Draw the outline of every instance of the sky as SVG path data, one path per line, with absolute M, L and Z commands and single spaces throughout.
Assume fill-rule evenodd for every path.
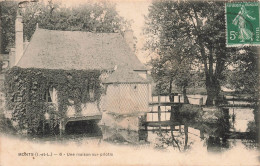
M 134 36 L 137 38 L 136 49 L 137 49 L 136 52 L 137 57 L 144 63 L 148 61 L 149 59 L 148 54 L 143 50 L 142 49 L 145 43 L 145 37 L 142 33 L 145 23 L 145 20 L 144 15 L 147 15 L 148 13 L 148 7 L 150 4 L 150 2 L 148 1 L 129 1 L 125 2 L 121 1 L 122 2 L 117 2 L 117 9 L 120 15 L 125 18 L 129 20 L 132 20 L 132 28 L 134 32 Z

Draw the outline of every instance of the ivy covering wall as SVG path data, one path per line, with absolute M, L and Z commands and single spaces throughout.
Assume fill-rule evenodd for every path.
M 81 104 L 85 104 L 89 102 L 97 101 L 98 106 L 102 91 L 101 83 L 99 78 L 101 73 L 99 70 L 61 70 L 39 69 L 32 68 L 24 69 L 15 66 L 6 73 L 5 84 L 5 88 L 7 103 L 7 109 L 12 110 L 12 120 L 17 122 L 20 130 L 25 129 L 31 134 L 37 134 L 42 130 L 43 126 L 47 121 L 44 115 L 45 115 L 47 111 L 50 116 L 48 122 L 52 131 L 61 118 L 66 118 L 66 111 L 68 106 L 75 106 L 76 113 L 80 114 L 81 108 Z M 57 106 L 50 102 L 46 102 L 45 94 L 49 91 L 50 88 L 55 88 L 57 91 L 57 98 L 58 102 Z

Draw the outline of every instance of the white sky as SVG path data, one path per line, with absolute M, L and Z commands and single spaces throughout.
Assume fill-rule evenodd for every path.
M 148 7 L 150 4 L 150 2 L 148 1 L 124 1 L 126 2 L 121 1 L 119 2 L 117 2 L 117 9 L 120 15 L 125 18 L 133 21 L 132 24 L 132 28 L 134 32 L 134 34 L 137 38 L 137 44 L 136 46 L 137 50 L 136 54 L 139 59 L 144 63 L 150 58 L 146 57 L 148 56 L 142 49 L 144 45 L 145 41 L 145 37 L 142 35 L 142 31 L 144 26 L 145 21 L 144 16 L 148 14 Z

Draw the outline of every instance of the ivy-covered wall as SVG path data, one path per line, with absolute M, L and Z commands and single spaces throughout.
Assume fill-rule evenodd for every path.
M 60 119 L 66 117 L 66 111 L 68 106 L 75 106 L 75 109 L 79 114 L 81 110 L 81 104 L 93 101 L 99 101 L 103 90 L 102 91 L 101 83 L 99 78 L 102 71 L 94 70 L 62 70 L 40 69 L 31 68 L 27 69 L 23 69 L 15 66 L 6 73 L 5 82 L 5 88 L 7 103 L 7 109 L 12 110 L 13 120 L 17 122 L 20 130 L 25 129 L 32 134 L 37 134 L 41 131 L 46 120 L 44 115 L 47 111 L 50 116 L 49 123 L 52 130 L 58 124 Z M 46 102 L 45 95 L 49 88 L 54 88 L 57 90 L 58 104 L 57 109 L 51 102 Z M 89 93 L 91 91 L 94 96 Z

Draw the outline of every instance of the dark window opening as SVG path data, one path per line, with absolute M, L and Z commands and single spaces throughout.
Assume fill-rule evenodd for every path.
M 49 88 L 48 91 L 47 89 L 44 95 L 44 101 L 47 102 L 52 102 L 52 95 L 51 97 L 52 93 L 51 95 Z

